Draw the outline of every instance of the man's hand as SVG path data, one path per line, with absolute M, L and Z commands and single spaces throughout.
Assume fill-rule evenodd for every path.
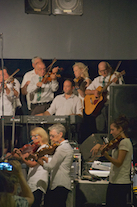
M 43 83 L 41 82 L 39 82 L 35 85 L 37 85 L 37 87 L 41 87 Z
M 95 97 L 98 98 L 99 98 L 100 94 L 98 90 L 95 90 L 94 93 Z

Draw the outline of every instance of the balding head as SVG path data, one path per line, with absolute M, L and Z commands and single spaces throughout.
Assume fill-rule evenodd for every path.
M 109 74 L 107 73 L 112 73 L 112 69 L 109 63 L 104 61 L 103 61 L 99 63 L 98 66 L 98 71 L 99 75 L 101 75 L 105 77 Z

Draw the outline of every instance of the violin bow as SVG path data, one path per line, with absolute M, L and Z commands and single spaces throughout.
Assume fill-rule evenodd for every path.
M 48 72 L 50 72 L 52 68 L 52 67 L 57 60 L 55 57 L 52 62 L 47 68 Z
M 8 79 L 4 82 L 7 83 L 17 72 L 21 69 L 17 69 L 12 75 L 8 77 Z
M 118 69 L 122 61 L 119 61 L 114 72 L 115 73 Z

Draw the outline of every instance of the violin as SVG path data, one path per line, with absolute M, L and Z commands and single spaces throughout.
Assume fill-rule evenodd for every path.
M 81 80 L 82 82 L 84 79 L 84 78 L 80 76 L 81 77 L 75 78 L 72 80 L 76 83 L 77 83 Z
M 25 157 L 26 160 L 35 159 L 35 155 L 37 155 L 39 160 L 40 157 L 42 157 L 47 154 L 49 155 L 53 155 L 54 154 L 56 149 L 59 145 L 55 144 L 52 145 L 48 145 L 48 146 L 43 148 L 39 151 L 29 155 L 26 159 Z
M 42 83 L 46 84 L 47 82 L 51 82 L 52 81 L 51 76 L 51 75 L 56 73 L 51 72 L 53 64 L 58 60 L 54 58 L 52 62 L 47 68 L 47 72 L 44 76 L 42 80 Z M 60 69 L 60 71 L 64 69 L 62 68 L 58 68 L 59 71 Z M 57 77 L 62 77 L 58 74 L 56 74 Z
M 101 152 L 101 155 L 103 155 L 105 151 L 109 151 L 111 149 L 117 148 L 121 140 L 123 139 L 120 134 L 121 134 L 121 131 L 119 135 L 118 133 L 118 135 L 114 138 L 105 146 Z
M 51 82 L 52 80 L 51 75 L 56 73 L 51 72 L 47 72 L 44 76 L 42 80 L 42 83 L 46 84 L 47 82 Z M 62 76 L 60 74 L 56 74 L 56 77 L 60 78 Z M 63 68 L 59 68 L 58 70 L 63 70 Z
M 35 153 L 39 147 L 40 146 L 38 142 L 36 143 L 32 143 L 33 141 L 30 142 L 30 143 L 26 144 L 21 148 L 18 149 L 20 150 L 22 154 L 29 153 Z M 16 151 L 11 151 L 13 152 L 9 153 L 10 154 L 3 159 L 6 160 L 16 159 L 20 161 L 20 156 L 17 152 L 17 150 L 14 150 Z
M 40 146 L 38 142 L 35 143 L 32 143 L 33 141 L 30 143 L 29 144 L 25 144 L 23 147 L 19 149 L 21 151 L 22 154 L 25 154 L 25 153 L 30 153 L 30 152 L 35 153 Z M 32 144 L 31 143 L 32 143 Z

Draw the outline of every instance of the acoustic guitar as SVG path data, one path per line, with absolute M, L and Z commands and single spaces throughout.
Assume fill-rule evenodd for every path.
M 125 74 L 125 70 L 124 70 L 120 72 L 113 80 L 109 81 L 107 85 L 104 87 L 102 88 L 100 85 L 96 90 L 100 91 L 99 92 L 99 97 L 95 97 L 95 95 L 94 94 L 90 95 L 86 95 L 84 99 L 85 113 L 88 115 L 93 114 L 91 115 L 96 116 L 99 112 L 103 106 L 104 104 L 107 100 L 107 89 L 110 84 L 117 78 L 119 78 L 123 75 Z

